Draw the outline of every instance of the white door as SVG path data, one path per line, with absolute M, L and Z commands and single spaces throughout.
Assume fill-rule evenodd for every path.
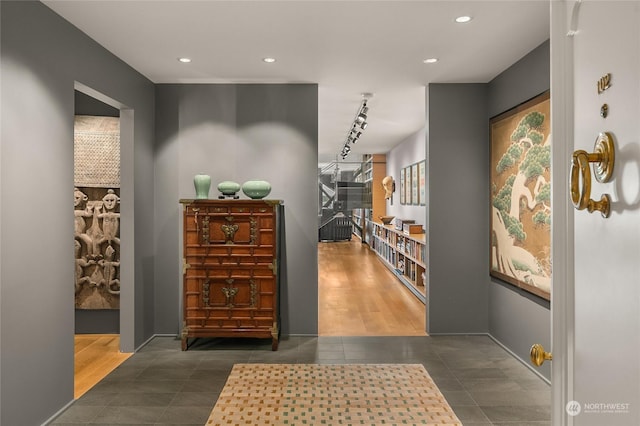
M 554 275 L 552 301 L 553 355 L 552 367 L 553 425 L 601 426 L 640 425 L 640 24 L 640 1 L 586 1 L 581 2 L 552 2 L 552 120 L 554 124 L 553 172 L 554 176 L 554 232 Z M 592 175 L 591 199 L 599 200 L 604 193 L 611 197 L 611 217 L 605 218 L 599 213 L 573 209 L 568 187 L 571 153 L 576 150 L 594 151 L 594 144 L 600 132 L 609 132 L 613 137 L 616 157 L 612 177 L 609 183 L 598 183 Z M 585 183 L 578 172 L 578 187 L 582 193 Z

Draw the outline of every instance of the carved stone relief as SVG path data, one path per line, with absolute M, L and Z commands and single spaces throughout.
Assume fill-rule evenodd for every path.
M 119 201 L 119 189 L 101 188 L 75 187 L 74 192 L 74 217 L 75 221 L 74 232 L 75 260 L 75 306 L 79 309 L 118 309 L 120 304 L 120 289 L 119 270 L 120 266 Z

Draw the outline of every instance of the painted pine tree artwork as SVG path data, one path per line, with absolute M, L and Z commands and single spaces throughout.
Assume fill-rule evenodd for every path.
M 551 158 L 550 103 L 549 94 L 546 93 L 526 103 L 491 120 L 491 275 L 515 285 L 546 299 L 550 299 L 551 281 Z

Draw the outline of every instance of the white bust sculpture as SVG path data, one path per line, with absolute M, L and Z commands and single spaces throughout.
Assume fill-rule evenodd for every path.
M 387 176 L 382 179 L 382 185 L 385 191 L 385 199 L 391 199 L 394 191 L 395 189 L 395 183 L 392 176 Z

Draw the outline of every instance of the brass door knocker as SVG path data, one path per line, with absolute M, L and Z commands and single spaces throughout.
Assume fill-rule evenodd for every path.
M 598 182 L 605 183 L 611 180 L 615 161 L 615 154 L 612 134 L 605 132 L 601 132 L 596 140 L 593 154 L 582 150 L 578 150 L 573 153 L 572 160 L 570 178 L 570 190 L 572 202 L 575 208 L 578 210 L 588 209 L 589 214 L 599 210 L 604 218 L 610 217 L 610 206 L 611 202 L 609 194 L 603 194 L 599 201 L 591 200 L 591 175 L 589 167 L 589 163 L 594 163 L 594 174 Z M 582 188 L 580 188 L 580 176 L 582 176 Z

